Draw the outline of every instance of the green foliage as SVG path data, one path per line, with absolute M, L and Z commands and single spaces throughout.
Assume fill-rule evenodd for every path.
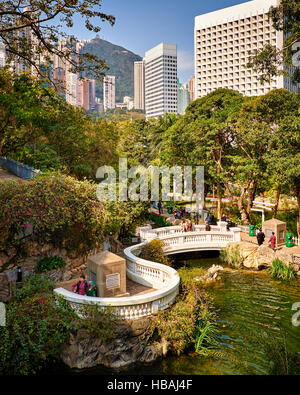
M 0 244 L 2 249 L 7 249 L 11 246 L 19 250 L 25 241 L 29 238 L 43 244 L 50 242 L 56 246 L 83 253 L 90 251 L 103 241 L 103 236 L 111 233 L 118 233 L 124 226 L 127 232 L 133 224 L 142 216 L 145 210 L 145 204 L 133 202 L 114 202 L 104 205 L 97 200 L 96 191 L 97 186 L 87 181 L 79 181 L 71 177 L 53 173 L 39 176 L 27 182 L 10 182 L 3 185 L 0 190 L 0 220 L 4 225 L 0 230 L 1 239 Z
M 66 263 L 63 258 L 56 256 L 52 256 L 54 257 L 48 257 L 44 258 L 37 263 L 36 272 L 39 273 L 45 273 L 55 269 L 59 269 L 64 267 L 66 264 Z
M 36 275 L 30 275 L 24 278 L 22 282 L 22 288 L 16 287 L 13 290 L 13 296 L 12 300 L 17 302 L 27 298 L 29 298 L 39 293 L 42 294 L 51 294 L 54 289 L 55 289 L 56 285 L 54 281 L 50 278 L 44 275 L 40 275 L 34 274 Z
M 22 288 L 16 288 L 12 299 L 6 306 L 6 327 L 0 327 L 0 374 L 18 374 L 25 375 L 38 373 L 41 368 L 45 367 L 50 358 L 58 358 L 62 345 L 68 341 L 70 333 L 74 333 L 85 328 L 92 336 L 97 336 L 103 341 L 108 341 L 116 337 L 116 326 L 119 322 L 119 318 L 109 309 L 104 311 L 96 306 L 86 306 L 81 309 L 82 319 L 75 313 L 68 302 L 59 297 L 54 297 L 53 291 L 55 284 L 46 276 L 35 275 L 25 278 Z
M 175 305 L 168 310 L 158 313 L 154 320 L 152 329 L 154 338 L 156 334 L 160 339 L 164 339 L 170 343 L 172 351 L 178 355 L 188 350 L 193 350 L 202 355 L 207 356 L 215 355 L 218 349 L 217 345 L 218 333 L 215 314 L 211 298 L 200 288 L 198 283 L 194 280 L 195 270 L 189 271 L 187 268 L 178 270 L 182 280 L 180 294 L 177 299 Z
M 155 223 L 155 225 L 157 228 L 169 226 L 166 221 L 166 218 L 163 217 L 156 214 L 150 213 L 147 216 L 147 218 Z
M 281 280 L 288 281 L 293 280 L 296 278 L 296 274 L 292 267 L 287 265 L 277 258 L 272 262 L 272 266 L 268 269 L 270 274 L 275 278 Z
M 53 0 L 49 2 L 42 0 L 13 1 L 9 0 L 2 0 L 0 4 L 0 35 L 1 41 L 5 43 L 6 47 L 7 64 L 10 64 L 12 60 L 20 62 L 29 70 L 31 69 L 41 77 L 45 85 L 49 84 L 50 73 L 42 70 L 40 60 L 42 55 L 46 64 L 53 66 L 53 56 L 58 56 L 68 67 L 73 73 L 81 73 L 84 71 L 90 76 L 97 79 L 101 79 L 107 67 L 102 59 L 90 53 L 76 52 L 76 40 L 74 36 L 65 41 L 66 50 L 62 50 L 58 44 L 59 40 L 68 36 L 65 32 L 65 27 L 72 28 L 74 24 L 74 17 L 78 16 L 87 30 L 96 33 L 100 31 L 100 23 L 106 21 L 113 25 L 116 19 L 111 15 L 107 15 L 100 10 L 101 5 L 98 0 L 72 0 L 71 3 L 58 0 Z
M 91 335 L 96 336 L 104 342 L 107 342 L 117 337 L 116 329 L 116 325 L 120 324 L 121 320 L 114 312 L 112 308 L 108 307 L 104 308 L 104 309 L 95 305 L 86 305 L 78 310 L 81 316 L 81 318 L 78 324 L 78 329 L 84 329 L 88 330 Z
M 269 12 L 269 16 L 275 29 L 280 32 L 283 32 L 285 41 L 282 49 L 279 49 L 274 46 L 269 44 L 265 45 L 262 49 L 253 51 L 248 63 L 248 67 L 259 73 L 261 83 L 270 83 L 275 77 L 283 74 L 286 75 L 290 75 L 286 72 L 282 71 L 284 65 L 292 65 L 292 57 L 294 53 L 293 44 L 299 42 L 300 32 L 299 22 L 300 16 L 300 6 L 298 0 L 281 0 L 277 6 L 272 6 Z M 300 76 L 297 68 L 291 68 L 290 73 L 294 84 L 300 81 Z
M 33 374 L 39 371 L 44 365 L 49 357 L 58 357 L 60 346 L 67 341 L 69 333 L 73 328 L 73 322 L 75 317 L 74 313 L 67 304 L 61 304 L 57 305 L 54 296 L 47 293 L 39 293 L 20 299 L 20 297 L 8 304 L 6 310 L 6 326 L 0 329 L 0 374 L 20 374 L 24 375 Z
M 172 259 L 169 257 L 165 255 L 164 250 L 165 244 L 162 240 L 155 239 L 146 244 L 141 247 L 141 251 L 139 256 L 143 259 L 164 264 L 168 266 L 172 266 Z
M 239 246 L 237 244 L 236 246 L 232 246 L 228 247 L 225 249 L 221 250 L 220 257 L 221 260 L 226 264 L 234 268 L 238 269 L 242 267 L 242 265 L 243 259 L 241 255 Z

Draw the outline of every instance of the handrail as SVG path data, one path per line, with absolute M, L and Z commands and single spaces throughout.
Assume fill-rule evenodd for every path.
M 185 241 L 189 239 L 193 240 L 198 237 L 202 237 L 204 241 L 196 240 L 198 246 L 211 246 L 224 248 L 229 241 L 239 241 L 240 237 L 240 229 L 234 228 L 230 231 L 224 231 L 224 224 L 219 223 L 218 227 L 214 227 L 214 231 L 208 232 L 207 231 L 181 232 L 173 233 L 181 227 L 172 227 L 155 229 L 141 228 L 141 235 L 149 239 L 140 244 L 129 247 L 124 250 L 127 263 L 127 276 L 135 282 L 155 289 L 154 291 L 141 295 L 118 298 L 98 298 L 78 295 L 61 288 L 53 290 L 55 293 L 65 298 L 77 310 L 83 305 L 97 305 L 101 307 L 105 307 L 109 306 L 113 307 L 118 315 L 126 319 L 136 319 L 156 313 L 171 306 L 179 292 L 180 277 L 175 269 L 157 262 L 145 260 L 134 254 L 134 252 L 139 252 L 142 246 L 148 243 L 151 239 L 156 238 L 163 240 L 166 244 L 166 253 L 169 253 L 172 248 L 179 250 L 185 246 L 193 246 L 193 243 Z M 167 228 L 170 234 L 159 235 Z M 178 243 L 170 244 L 173 239 L 178 240 Z

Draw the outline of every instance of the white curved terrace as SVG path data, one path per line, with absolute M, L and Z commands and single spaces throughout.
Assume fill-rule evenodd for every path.
M 138 257 L 141 247 L 154 239 L 159 239 L 164 241 L 166 254 L 175 254 L 184 252 L 204 250 L 219 250 L 225 248 L 229 242 L 240 241 L 240 228 L 233 228 L 228 232 L 226 228 L 227 224 L 220 222 L 217 226 L 213 226 L 210 232 L 205 231 L 205 226 L 196 226 L 195 231 L 191 232 L 182 232 L 180 226 L 153 229 L 149 226 L 140 229 L 140 235 L 143 242 L 137 245 L 129 247 L 124 250 L 127 266 L 127 277 L 137 283 L 152 288 L 156 290 L 142 295 L 118 298 L 102 298 L 83 296 L 70 292 L 62 288 L 57 289 L 53 292 L 67 300 L 76 311 L 80 312 L 80 308 L 86 305 L 96 305 L 102 308 L 112 307 L 119 316 L 126 319 L 136 319 L 150 315 L 166 309 L 174 303 L 175 299 L 179 292 L 180 279 L 176 270 L 160 263 L 145 260 Z

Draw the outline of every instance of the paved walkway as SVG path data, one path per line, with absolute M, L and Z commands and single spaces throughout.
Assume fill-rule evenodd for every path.
M 132 281 L 127 278 L 126 288 L 128 288 L 126 290 L 130 295 L 127 296 L 136 296 L 146 294 L 155 291 L 155 289 L 146 287 L 140 284 L 138 284 Z M 78 279 L 74 279 L 69 281 L 63 282 L 57 284 L 57 288 L 63 288 L 69 291 L 72 291 L 72 285 L 79 281 L 79 277 Z
M 5 182 L 12 180 L 19 180 L 21 179 L 8 171 L 0 167 L 0 183 Z

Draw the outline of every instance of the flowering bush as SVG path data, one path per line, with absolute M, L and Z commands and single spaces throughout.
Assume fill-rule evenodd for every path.
M 2 225 L 0 231 L 0 249 L 7 249 L 11 247 L 20 248 L 24 241 L 28 239 L 35 240 L 41 244 L 48 243 L 71 250 L 76 250 L 83 253 L 89 251 L 102 242 L 104 235 L 119 232 L 122 226 L 130 227 L 143 213 L 145 209 L 145 204 L 116 202 L 105 205 L 97 200 L 96 193 L 96 185 L 88 181 L 79 181 L 71 177 L 55 173 L 49 173 L 37 177 L 29 181 L 11 182 L 2 184 L 0 188 L 0 221 Z

